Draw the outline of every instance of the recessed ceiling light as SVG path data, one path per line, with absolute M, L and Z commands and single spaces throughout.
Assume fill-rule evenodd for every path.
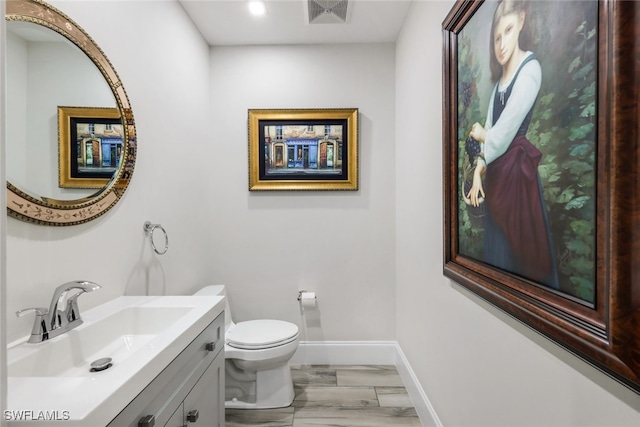
M 249 0 L 248 3 L 249 10 L 252 15 L 258 16 L 266 14 L 266 6 L 264 0 Z

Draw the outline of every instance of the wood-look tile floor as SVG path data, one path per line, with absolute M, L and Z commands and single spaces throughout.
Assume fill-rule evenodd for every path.
M 292 366 L 292 374 L 295 390 L 295 401 L 287 408 L 261 410 L 226 410 L 226 427 L 247 427 L 251 426 L 284 427 L 326 426 L 339 427 L 364 427 L 421 426 L 418 416 L 397 371 L 394 366 L 350 366 L 332 366 L 306 365 L 304 366 Z

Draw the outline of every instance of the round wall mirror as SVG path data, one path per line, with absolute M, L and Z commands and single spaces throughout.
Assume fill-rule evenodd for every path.
M 116 204 L 126 189 L 134 169 L 136 154 L 136 134 L 133 115 L 125 90 L 109 60 L 86 32 L 61 12 L 39 0 L 14 0 L 6 3 L 7 36 L 6 65 L 7 90 L 6 95 L 7 128 L 6 132 L 7 212 L 12 217 L 37 224 L 61 226 L 81 224 L 101 216 Z

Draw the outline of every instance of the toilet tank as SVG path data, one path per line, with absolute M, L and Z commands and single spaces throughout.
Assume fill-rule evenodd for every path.
M 229 326 L 233 323 L 229 304 L 228 299 L 226 296 L 225 285 L 210 285 L 202 288 L 193 294 L 195 296 L 225 296 L 225 330 L 228 330 Z

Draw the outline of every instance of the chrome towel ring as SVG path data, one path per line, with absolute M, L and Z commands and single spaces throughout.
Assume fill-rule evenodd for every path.
M 152 249 L 159 255 L 163 255 L 167 252 L 169 243 L 168 240 L 168 235 L 165 229 L 159 224 L 153 224 L 149 221 L 144 222 L 144 230 L 146 235 L 149 236 Z M 154 237 L 153 236 L 156 229 L 161 230 L 164 236 L 165 242 L 163 251 L 158 250 L 154 241 Z

